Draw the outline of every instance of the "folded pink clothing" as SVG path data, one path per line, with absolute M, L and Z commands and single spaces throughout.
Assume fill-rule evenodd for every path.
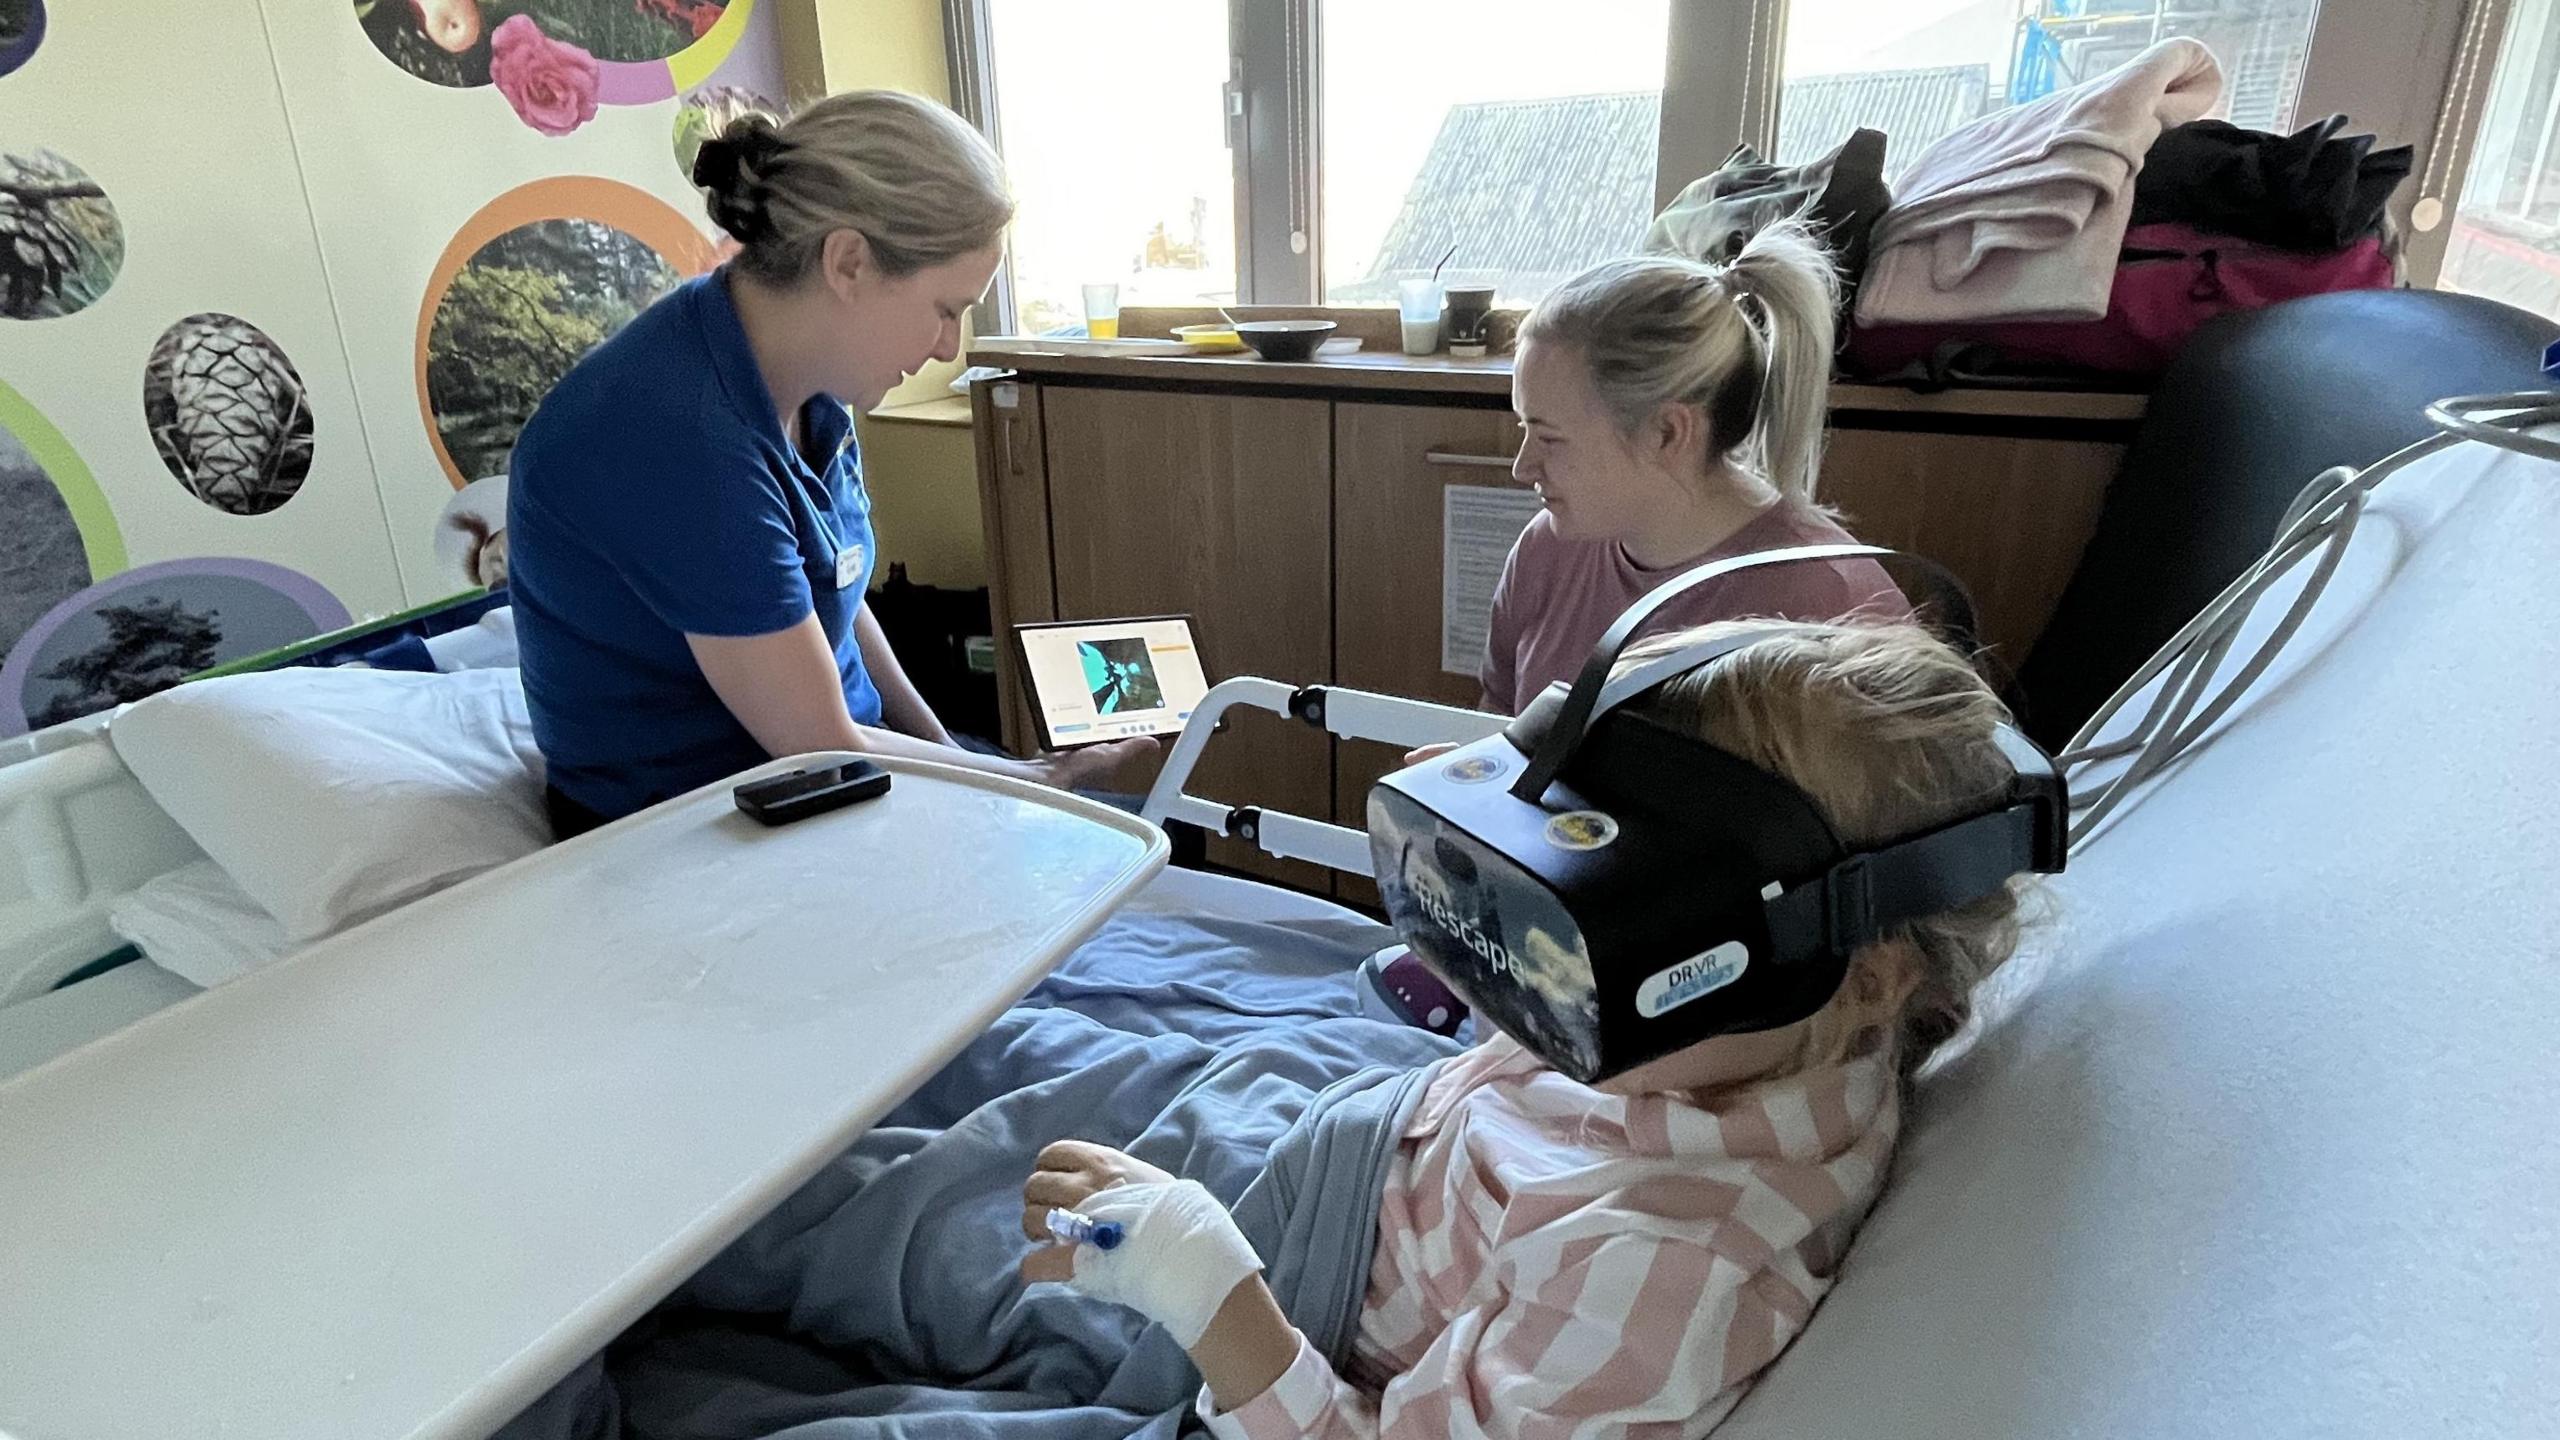
M 1898 184 L 1900 199 L 1877 223 L 1870 269 L 1856 308 L 1862 326 L 2099 318 L 2104 316 L 2142 159 L 2164 128 L 2204 117 L 2222 98 L 2222 71 L 2208 48 L 2190 38 L 2163 40 L 2108 74 L 2040 100 L 1984 116 L 1931 145 Z

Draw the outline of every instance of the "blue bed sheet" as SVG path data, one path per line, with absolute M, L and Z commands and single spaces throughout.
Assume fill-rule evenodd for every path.
M 1292 1319 L 1337 1362 L 1347 1349 L 1366 1285 L 1381 1185 L 1430 1063 L 1457 1052 L 1455 1041 L 1373 1017 L 1355 967 L 1392 932 L 1351 922 L 1288 925 L 1134 916 L 1117 919 L 917 1094 L 693 1280 L 655 1316 L 503 1433 L 509 1436 L 784 1437 L 799 1440 L 867 1440 L 924 1435 L 972 1440 L 1162 1440 L 1195 1429 L 1196 1372 L 1172 1340 L 1131 1313 L 1054 1287 L 1021 1287 L 1020 1185 L 1040 1149 L 1063 1137 L 1108 1143 L 1206 1185 L 1234 1208 Z

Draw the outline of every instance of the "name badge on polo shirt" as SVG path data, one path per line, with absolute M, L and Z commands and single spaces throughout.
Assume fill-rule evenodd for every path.
M 853 588 L 859 581 L 862 574 L 866 557 L 866 549 L 864 545 L 856 543 L 843 546 L 837 551 L 835 569 L 835 586 L 840 590 Z

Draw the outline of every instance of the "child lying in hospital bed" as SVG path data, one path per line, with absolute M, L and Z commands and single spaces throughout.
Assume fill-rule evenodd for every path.
M 1427 1031 L 1361 1019 L 1348 966 L 1378 934 L 1343 935 L 1329 952 L 1274 926 L 1235 929 L 1226 952 L 1126 941 L 1108 966 L 1071 964 L 847 1154 L 694 1279 L 671 1307 L 510 1426 L 508 1436 L 584 1434 L 865 1436 L 904 1433 L 1081 1440 L 1209 1426 L 1228 1437 L 1703 1433 L 1805 1324 L 1889 1172 L 1908 1077 L 1966 1018 L 1971 990 L 2013 947 L 2015 896 L 2008 890 L 1856 951 L 1839 992 L 1806 1022 L 1707 1041 L 1591 1087 L 1553 1070 L 1522 1040 L 1497 1033 L 1470 1051 Z M 1991 736 L 2001 705 L 1959 654 L 1913 628 L 1798 625 L 1672 682 L 1645 703 L 1655 715 L 1796 784 L 1852 846 L 1970 814 L 2012 774 Z M 1053 1206 L 1131 1225 L 1121 1250 L 1042 1248 L 1023 1260 L 1008 1230 L 1044 1240 Z

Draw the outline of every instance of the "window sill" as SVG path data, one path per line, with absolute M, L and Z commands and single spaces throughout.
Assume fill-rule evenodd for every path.
M 863 418 L 874 423 L 891 423 L 966 428 L 971 425 L 971 406 L 968 397 L 955 395 L 907 404 L 881 407 L 870 412 Z

